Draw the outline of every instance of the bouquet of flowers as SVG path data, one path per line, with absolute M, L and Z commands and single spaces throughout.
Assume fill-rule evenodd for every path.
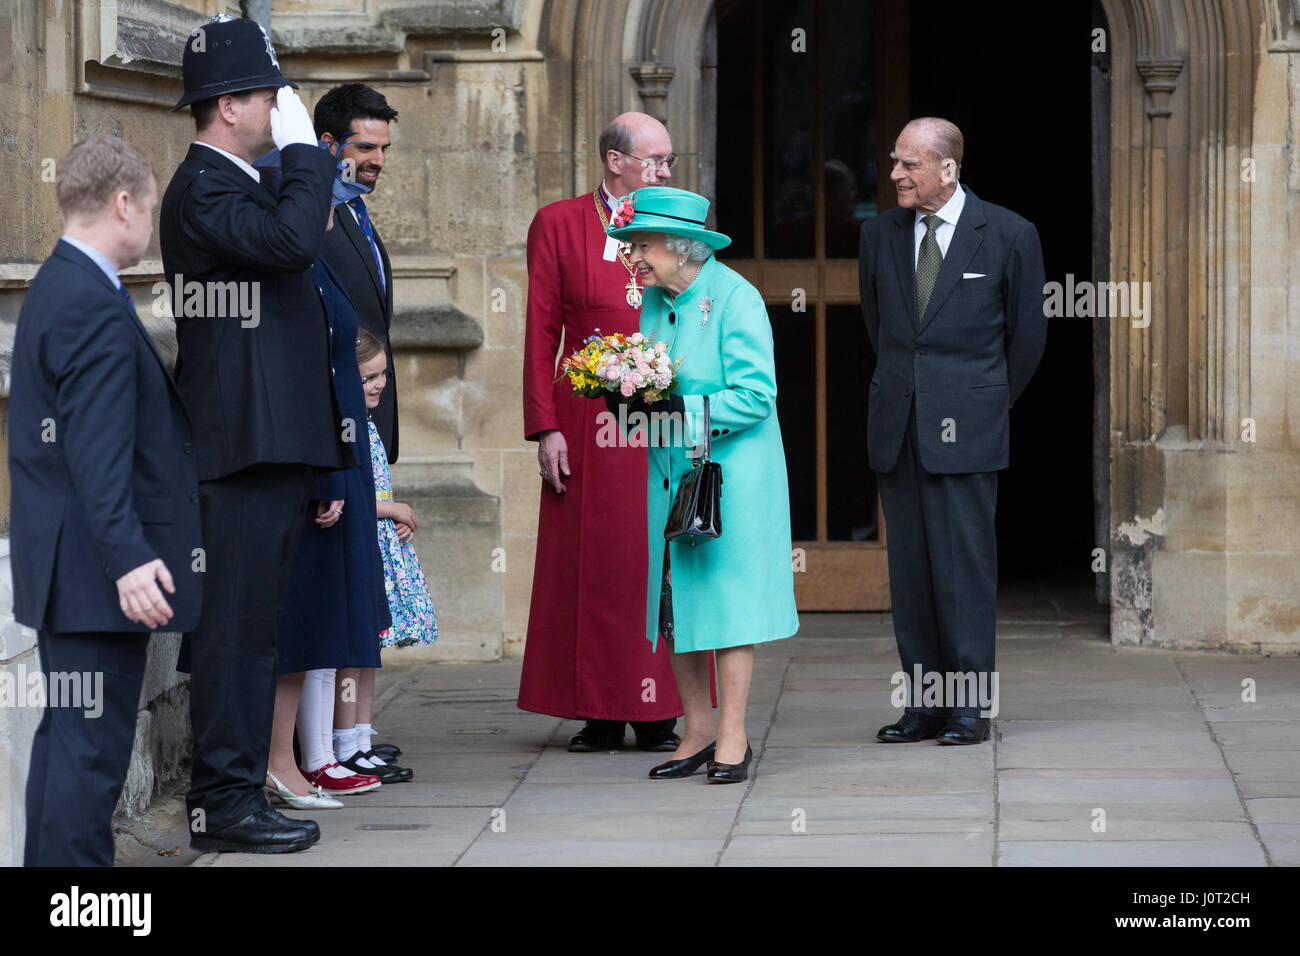
M 664 342 L 653 343 L 638 331 L 629 336 L 619 333 L 605 336 L 593 335 L 585 340 L 582 348 L 565 358 L 561 365 L 561 372 L 568 375 L 576 395 L 592 398 L 604 398 L 607 394 L 616 393 L 626 399 L 638 398 L 648 404 L 665 398 L 676 384 L 679 362 L 673 363 Z

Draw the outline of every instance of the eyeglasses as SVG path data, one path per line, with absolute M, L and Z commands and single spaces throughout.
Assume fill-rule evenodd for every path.
M 665 168 L 671 171 L 675 166 L 680 158 L 676 153 L 671 154 L 666 158 L 652 157 L 644 158 L 618 149 L 620 153 L 641 162 L 645 168 Z

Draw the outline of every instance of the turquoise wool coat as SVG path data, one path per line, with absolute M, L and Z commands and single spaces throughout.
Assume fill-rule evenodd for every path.
M 647 638 L 657 644 L 666 521 L 679 481 L 691 470 L 691 448 L 703 442 L 703 396 L 709 396 L 712 440 L 711 458 L 722 467 L 722 537 L 694 545 L 682 537 L 670 545 L 674 632 L 673 649 L 679 653 L 754 644 L 791 637 L 799 629 L 793 587 L 788 483 L 783 445 L 777 414 L 773 337 L 766 307 L 758 291 L 733 270 L 710 257 L 690 287 L 672 301 L 661 287 L 646 288 L 639 330 L 652 341 L 664 341 L 673 360 L 681 360 L 676 391 L 686 405 L 685 427 L 676 435 L 661 427 L 662 440 L 677 439 L 671 447 L 649 447 L 648 500 L 649 579 L 647 583 Z M 700 306 L 705 298 L 712 300 L 706 322 Z

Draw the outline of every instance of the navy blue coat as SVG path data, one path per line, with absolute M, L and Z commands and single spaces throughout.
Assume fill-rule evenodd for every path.
M 215 480 L 258 463 L 305 464 L 327 469 L 356 464 L 340 440 L 339 418 L 330 382 L 328 327 L 310 267 L 318 255 L 330 207 L 335 165 L 327 151 L 301 143 L 280 151 L 281 179 L 274 194 L 216 151 L 195 143 L 171 180 L 161 203 L 159 232 L 166 279 L 175 286 L 202 283 L 204 307 L 198 315 L 177 314 L 179 356 L 175 377 L 193 418 L 200 480 Z M 247 300 L 256 292 L 259 309 L 254 324 L 229 306 L 222 290 L 243 291 Z M 186 312 L 187 297 L 173 290 L 173 305 Z
M 193 436 L 184 403 L 159 353 L 133 309 L 96 264 L 72 245 L 60 241 L 38 272 L 22 305 L 15 336 L 9 415 L 12 569 L 15 619 L 38 630 L 65 632 L 109 631 L 145 633 L 148 627 L 128 621 L 120 607 L 115 580 L 135 568 L 161 557 L 174 578 L 176 594 L 164 595 L 175 613 L 167 629 L 185 632 L 197 625 L 201 604 L 201 536 Z
M 1032 377 L 1046 344 L 1047 322 L 1044 310 L 1044 266 L 1036 227 L 1013 212 L 980 200 L 966 187 L 967 195 L 924 316 L 916 315 L 914 210 L 898 207 L 863 223 L 860 246 L 860 296 L 866 326 L 877 360 L 868 395 L 868 450 L 871 468 L 883 473 L 893 470 L 914 402 L 920 462 L 932 475 L 997 471 L 1009 467 L 1009 411 Z
M 303 515 L 300 543 L 277 624 L 278 673 L 288 673 L 327 668 L 380 666 L 380 632 L 391 625 L 379 546 L 374 478 L 371 470 L 367 412 L 356 354 L 358 317 L 335 271 L 320 257 L 311 269 L 330 323 L 332 378 L 344 435 L 360 465 L 320 475 L 310 506 Z M 332 527 L 323 529 L 315 524 L 315 505 L 318 500 L 344 500 L 344 513 Z M 339 219 L 350 215 L 344 210 L 336 210 L 336 227 Z

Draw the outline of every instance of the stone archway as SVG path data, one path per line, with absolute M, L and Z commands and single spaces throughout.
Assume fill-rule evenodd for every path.
M 551 0 L 546 5 L 541 36 L 559 56 L 552 83 L 569 86 L 573 107 L 564 139 L 572 151 L 568 180 L 576 193 L 590 188 L 598 176 L 597 139 L 610 118 L 625 110 L 641 110 L 663 118 L 673 138 L 674 150 L 683 158 L 675 174 L 675 185 L 711 195 L 715 146 L 711 116 L 712 89 L 709 54 L 713 4 L 696 0 L 630 0 L 616 4 L 591 0 Z
M 1235 643 L 1227 554 L 1234 521 L 1249 528 L 1250 516 L 1231 514 L 1226 498 L 1235 463 L 1244 460 L 1238 432 L 1252 413 L 1251 260 L 1251 181 L 1257 47 L 1267 28 L 1275 51 L 1300 49 L 1300 0 L 1100 0 L 1107 20 L 1111 59 L 1109 181 L 1109 281 L 1150 284 L 1149 312 L 1139 322 L 1111 320 L 1109 328 L 1109 514 L 1107 559 L 1113 642 L 1208 645 Z M 552 78 L 572 91 L 572 115 L 565 118 L 566 174 L 575 191 L 588 188 L 597 165 L 594 143 L 607 119 L 624 109 L 644 109 L 665 117 L 684 161 L 677 184 L 710 193 L 715 147 L 710 120 L 713 4 L 678 0 L 633 0 L 617 4 L 583 0 L 549 0 L 542 34 L 564 64 Z M 1214 487 L 1225 500 L 1207 510 L 1189 499 L 1190 489 Z M 1190 589 L 1206 595 L 1197 612 L 1183 612 L 1173 600 Z M 1189 615 L 1210 608 L 1210 619 L 1188 636 Z

